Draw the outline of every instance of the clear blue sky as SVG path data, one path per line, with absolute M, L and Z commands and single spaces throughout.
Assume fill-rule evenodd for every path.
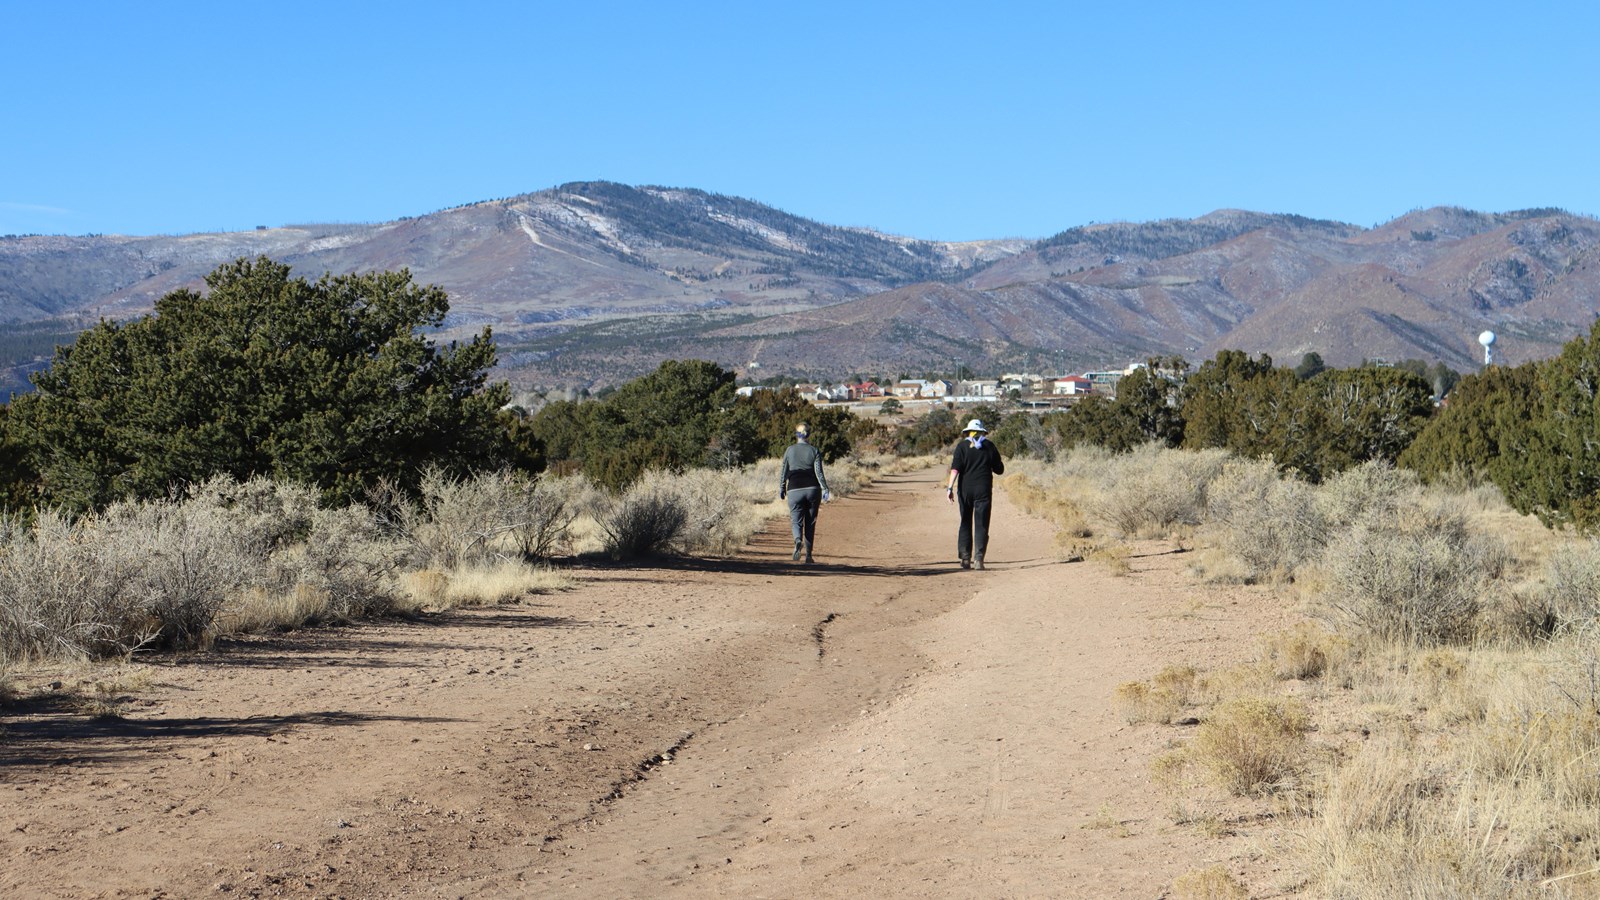
M 1419 207 L 1453 204 L 1492 212 L 1543 205 L 1600 214 L 1597 43 L 1600 15 L 1594 3 L 1058 3 L 690 2 L 345 3 L 7 2 L 0 24 L 0 233 L 188 233 L 306 222 L 378 221 L 590 179 L 690 187 L 751 198 L 814 219 L 926 238 L 1042 237 L 1085 222 L 1190 217 L 1229 207 L 1377 224 Z

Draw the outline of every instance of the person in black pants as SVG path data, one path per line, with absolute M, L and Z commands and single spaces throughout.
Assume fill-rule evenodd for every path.
M 983 571 L 988 539 L 994 475 L 1003 474 L 1004 464 L 999 449 L 986 437 L 987 430 L 979 419 L 973 418 L 964 428 L 964 437 L 955 447 L 946 493 L 951 502 L 959 501 L 958 554 L 961 568 L 972 566 Z

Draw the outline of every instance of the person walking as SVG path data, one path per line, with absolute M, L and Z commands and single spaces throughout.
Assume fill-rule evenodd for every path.
M 786 499 L 789 507 L 794 548 L 792 559 L 798 561 L 803 557 L 806 564 L 812 563 L 815 526 L 820 503 L 831 500 L 820 453 L 808 442 L 808 427 L 804 422 L 796 426 L 795 442 L 786 449 L 780 467 L 779 499 Z
M 972 566 L 983 571 L 990 524 L 993 476 L 1004 473 L 1004 463 L 998 448 L 986 437 L 987 430 L 979 419 L 973 417 L 965 427 L 963 437 L 955 447 L 947 485 L 947 496 L 952 503 L 959 502 L 960 522 L 958 528 L 958 556 L 962 570 Z

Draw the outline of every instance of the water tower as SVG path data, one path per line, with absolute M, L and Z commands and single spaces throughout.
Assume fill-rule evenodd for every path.
M 1493 346 L 1496 340 L 1496 336 L 1493 331 L 1485 330 L 1478 337 L 1478 342 L 1484 347 L 1485 361 L 1485 366 L 1493 365 Z

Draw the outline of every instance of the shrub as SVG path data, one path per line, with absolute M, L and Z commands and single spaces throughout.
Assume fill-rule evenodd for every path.
M 0 560 L 0 631 L 0 645 L 9 659 L 42 656 L 80 656 L 129 651 L 151 639 L 150 629 L 141 611 L 131 609 L 124 601 L 124 587 L 135 575 L 131 560 L 103 553 L 81 537 L 76 524 L 60 513 L 46 509 L 38 514 L 31 528 L 10 530 Z
M 1297 701 L 1246 697 L 1224 701 L 1216 706 L 1200 725 L 1190 746 L 1191 758 L 1210 772 L 1220 784 L 1234 794 L 1249 794 L 1275 791 L 1301 772 L 1307 753 L 1305 733 L 1310 719 Z
M 235 527 L 236 521 L 221 509 L 169 501 L 143 503 L 118 503 L 86 522 L 93 537 L 107 552 L 130 558 L 138 573 L 127 583 L 124 603 L 146 615 L 155 629 L 152 644 L 173 647 L 195 647 L 207 641 L 212 624 L 228 598 L 264 573 L 267 551 L 259 536 Z
M 51 511 L 40 512 L 31 530 L 13 532 L 0 557 L 0 596 L 7 598 L 0 616 L 0 643 L 11 656 L 97 656 L 129 653 L 145 645 L 194 646 L 202 642 L 228 595 L 264 571 L 265 549 L 242 536 L 219 509 L 186 508 L 173 500 L 121 504 L 74 521 Z
M 1301 622 L 1294 629 L 1268 636 L 1263 643 L 1264 658 L 1279 679 L 1300 680 L 1320 677 L 1326 673 L 1330 666 L 1347 652 L 1348 643 L 1336 635 L 1309 623 Z
M 1111 458 L 1099 472 L 1091 473 L 1099 483 L 1094 495 L 1085 505 L 1086 512 L 1125 535 L 1152 534 L 1163 532 L 1175 526 L 1198 524 L 1206 504 L 1207 488 L 1221 471 L 1229 455 L 1220 450 L 1182 451 L 1168 449 L 1158 444 L 1145 444 L 1126 454 Z
M 1394 521 L 1401 510 L 1419 502 L 1421 494 L 1420 481 L 1414 472 L 1396 468 L 1385 460 L 1370 460 L 1329 477 L 1315 493 L 1315 501 L 1327 524 L 1334 528 L 1349 527 L 1359 524 L 1380 524 Z
M 299 583 L 327 595 L 326 617 L 339 621 L 384 613 L 392 608 L 395 598 L 391 583 L 406 554 L 405 546 L 391 539 L 376 515 L 366 507 L 354 506 L 338 509 L 320 509 L 313 515 L 311 529 L 305 541 L 273 556 L 273 586 L 291 592 Z
M 1154 687 L 1141 680 L 1118 685 L 1114 693 L 1114 702 L 1123 717 L 1129 724 L 1152 723 L 1169 724 L 1182 709 L 1182 702 L 1174 691 L 1161 687 Z
M 648 473 L 617 502 L 611 510 L 599 517 L 606 553 L 615 559 L 622 560 L 662 555 L 673 549 L 688 522 L 688 513 L 682 500 L 672 491 L 657 484 L 658 479 Z
M 1488 582 L 1499 575 L 1504 563 L 1504 547 L 1489 536 L 1475 533 L 1462 516 L 1433 503 L 1409 512 L 1390 528 L 1359 525 L 1340 533 L 1328 546 L 1324 561 L 1330 583 L 1321 603 L 1332 618 L 1353 632 L 1406 643 L 1431 644 L 1464 640 L 1471 636 L 1480 598 Z
M 1293 476 L 1281 476 L 1270 461 L 1234 460 L 1228 461 L 1211 484 L 1207 496 L 1208 532 L 1220 547 L 1245 563 L 1250 578 L 1292 579 L 1297 572 L 1323 552 L 1329 529 L 1327 519 L 1317 504 L 1315 490 Z
M 764 517 L 758 513 L 752 499 L 742 490 L 737 473 L 691 470 L 680 475 L 667 478 L 664 487 L 672 491 L 685 513 L 684 525 L 676 540 L 684 552 L 703 552 L 719 555 L 731 555 L 744 545 L 751 535 L 760 530 Z M 773 480 L 767 487 L 768 496 L 775 494 L 776 475 L 774 470 Z
M 1545 606 L 1561 624 L 1584 625 L 1600 619 L 1600 541 L 1590 539 L 1562 546 L 1549 559 L 1546 566 L 1542 598 Z

